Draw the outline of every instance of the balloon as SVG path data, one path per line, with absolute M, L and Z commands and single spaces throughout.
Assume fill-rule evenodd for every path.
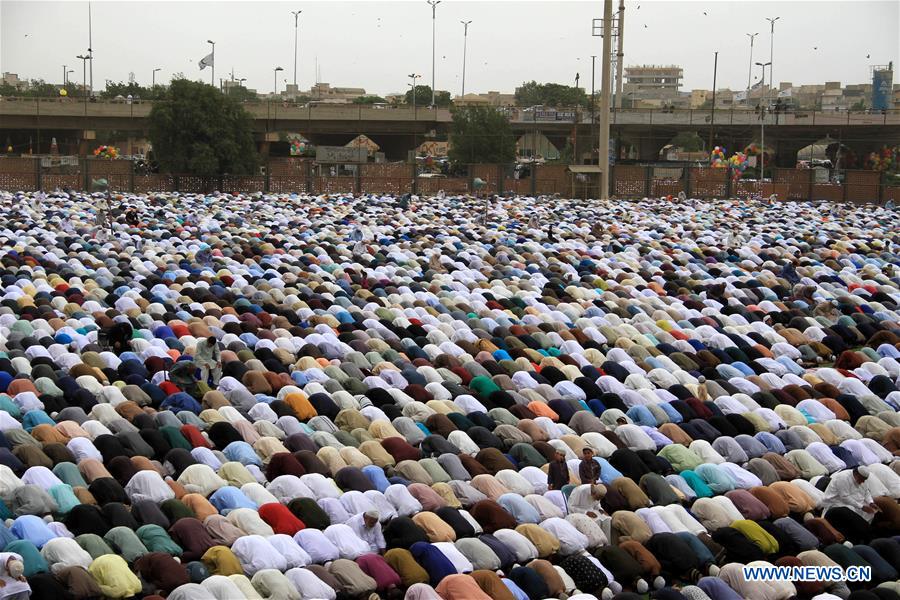
M 59 95 L 64 97 L 67 96 L 67 90 L 65 89 L 60 89 L 59 94 Z

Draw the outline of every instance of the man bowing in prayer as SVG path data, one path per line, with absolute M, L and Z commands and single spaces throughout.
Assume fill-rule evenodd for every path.
M 386 543 L 382 533 L 382 529 L 379 521 L 380 517 L 380 513 L 375 510 L 370 510 L 361 514 L 353 515 L 346 523 L 354 532 L 357 536 L 369 545 L 373 553 L 379 553 L 386 548 Z

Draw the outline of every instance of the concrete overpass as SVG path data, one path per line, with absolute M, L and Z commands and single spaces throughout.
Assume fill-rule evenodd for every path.
M 731 149 L 742 147 L 757 138 L 764 123 L 767 144 L 775 148 L 780 163 L 791 166 L 798 150 L 812 142 L 829 136 L 848 145 L 860 154 L 900 141 L 900 111 L 894 110 L 881 113 L 800 111 L 778 115 L 770 114 L 762 120 L 752 111 L 672 110 L 623 109 L 614 112 L 611 119 L 614 138 L 637 149 L 639 160 L 655 160 L 660 149 L 679 132 L 695 131 L 705 140 L 713 129 L 715 143 Z M 379 108 L 363 105 L 295 105 L 278 102 L 255 102 L 243 104 L 253 118 L 254 131 L 262 151 L 267 152 L 270 144 L 279 141 L 282 133 L 300 133 L 315 144 L 342 145 L 364 133 L 380 145 L 390 159 L 404 159 L 407 151 L 426 139 L 447 135 L 452 121 L 450 110 L 406 107 Z M 76 99 L 50 98 L 0 98 L 0 135 L 39 140 L 39 151 L 48 151 L 51 136 L 68 145 L 69 152 L 83 154 L 91 148 L 97 131 L 113 131 L 138 138 L 145 134 L 152 102 L 83 102 Z M 582 110 L 558 120 L 552 115 L 539 115 L 533 111 L 509 109 L 512 128 L 518 136 L 532 133 L 545 135 L 560 148 L 577 133 L 579 149 L 586 148 L 592 132 L 591 116 Z

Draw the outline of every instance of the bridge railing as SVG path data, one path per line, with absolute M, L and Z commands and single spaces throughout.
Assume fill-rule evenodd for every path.
M 767 125 L 900 125 L 900 109 L 849 111 L 833 111 L 790 109 L 760 112 L 750 109 L 701 109 L 627 108 L 623 109 L 611 109 L 610 122 L 614 125 L 688 125 L 707 126 L 712 124 L 723 125 Z M 592 116 L 588 109 L 563 108 L 541 111 L 534 111 L 518 108 L 509 108 L 507 113 L 513 123 L 542 125 L 557 123 L 591 123 Z M 598 109 L 593 115 L 595 122 L 600 123 L 600 115 Z
M 712 125 L 776 126 L 900 125 L 900 109 L 874 110 L 806 110 L 793 108 L 762 113 L 751 109 L 703 109 L 627 108 L 611 110 L 611 124 L 616 125 L 695 125 L 700 127 Z M 380 107 L 358 104 L 300 104 L 286 100 L 243 101 L 243 106 L 257 119 L 369 121 L 407 121 L 448 122 L 452 120 L 451 109 L 401 105 Z M 34 98 L 30 97 L 0 96 L 0 115 L 19 116 L 58 116 L 147 117 L 154 101 L 137 99 L 131 101 L 58 97 Z M 538 111 L 515 107 L 504 107 L 503 110 L 514 124 L 532 124 L 536 126 L 569 123 L 591 124 L 592 115 L 588 109 L 563 107 Z M 599 110 L 594 110 L 593 119 L 599 123 Z
M 353 172 L 333 175 L 317 167 L 312 160 L 297 158 L 271 159 L 263 175 L 202 177 L 179 174 L 136 174 L 129 160 L 82 159 L 78 161 L 49 161 L 36 157 L 0 157 L 0 190 L 17 191 L 53 190 L 59 188 L 90 190 L 93 180 L 106 179 L 111 190 L 132 193 L 179 191 L 197 193 L 222 192 L 313 193 L 402 193 L 434 194 L 442 190 L 449 193 L 544 195 L 558 194 L 565 197 L 593 198 L 599 195 L 599 174 L 573 174 L 565 164 L 534 164 L 517 170 L 512 164 L 472 164 L 453 175 L 424 177 L 417 173 L 416 166 L 404 163 L 362 164 Z M 775 168 L 767 181 L 733 179 L 729 170 L 677 164 L 669 165 L 615 165 L 610 172 L 611 195 L 618 198 L 658 197 L 685 193 L 688 197 L 706 199 L 776 195 L 781 200 L 868 203 L 900 202 L 900 186 L 874 171 L 850 170 L 840 172 L 836 182 L 817 180 L 816 170 Z

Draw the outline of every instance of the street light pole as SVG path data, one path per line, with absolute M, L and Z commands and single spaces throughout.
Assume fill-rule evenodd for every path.
M 776 21 L 780 19 L 780 17 L 775 17 L 773 18 L 766 18 L 770 23 L 770 56 L 769 65 L 772 65 L 774 60 L 773 54 L 774 48 L 774 25 Z M 773 75 L 773 67 L 769 66 L 770 90 L 774 87 Z
M 215 42 L 209 39 L 208 42 L 212 47 L 212 51 L 211 55 L 212 57 L 212 61 L 211 68 L 212 66 L 211 79 L 211 85 L 215 86 Z
M 302 9 L 297 11 L 291 11 L 294 17 L 295 30 L 294 43 L 294 58 L 293 79 L 293 83 L 296 87 L 297 83 L 297 77 L 298 43 L 298 20 L 299 16 L 302 12 Z
M 273 96 L 277 96 L 277 82 L 278 72 L 283 71 L 282 67 L 279 66 L 274 68 L 274 89 Z
M 764 134 L 766 106 L 764 101 L 760 109 L 761 128 L 760 155 L 760 181 L 764 181 L 765 155 L 765 141 Z M 764 63 L 757 62 L 756 65 L 762 67 L 762 77 L 761 81 L 765 83 L 765 68 L 769 65 L 771 75 L 771 60 L 770 62 Z
M 91 59 L 89 55 L 77 55 L 76 58 L 82 60 L 83 64 L 83 82 L 82 91 L 84 99 L 84 105 L 85 115 L 87 112 L 87 61 Z
M 443 0 L 427 0 L 427 2 L 432 8 L 432 20 L 433 24 L 432 31 L 433 35 L 432 44 L 432 96 L 431 107 L 434 108 L 436 103 L 435 74 L 436 36 L 436 6 Z
M 750 57 L 748 69 L 748 81 L 746 91 L 747 96 L 746 100 L 748 107 L 750 104 L 750 95 L 751 83 L 753 60 L 753 55 L 754 39 L 759 34 L 758 32 L 752 34 L 748 33 L 746 34 L 750 39 Z
M 161 70 L 161 68 L 154 68 L 152 72 L 152 88 L 155 88 L 155 74 L 156 72 Z
M 412 89 L 412 103 L 414 111 L 414 121 L 416 114 L 416 80 L 422 76 L 415 74 L 411 74 L 407 77 L 411 78 L 413 83 L 407 85 L 411 85 Z
M 63 71 L 64 75 L 63 82 L 63 87 L 65 87 L 67 83 L 67 65 L 63 65 Z
M 461 97 L 465 95 L 465 84 L 466 64 L 467 42 L 467 33 L 468 25 L 472 23 L 470 19 L 469 21 L 460 21 L 464 26 L 464 50 L 463 55 L 462 78 L 462 86 Z
M 709 145 L 708 143 L 709 150 L 712 150 L 715 110 L 716 108 L 717 64 L 718 51 L 716 51 L 714 61 L 714 73 L 712 95 L 712 108 L 710 120 Z

